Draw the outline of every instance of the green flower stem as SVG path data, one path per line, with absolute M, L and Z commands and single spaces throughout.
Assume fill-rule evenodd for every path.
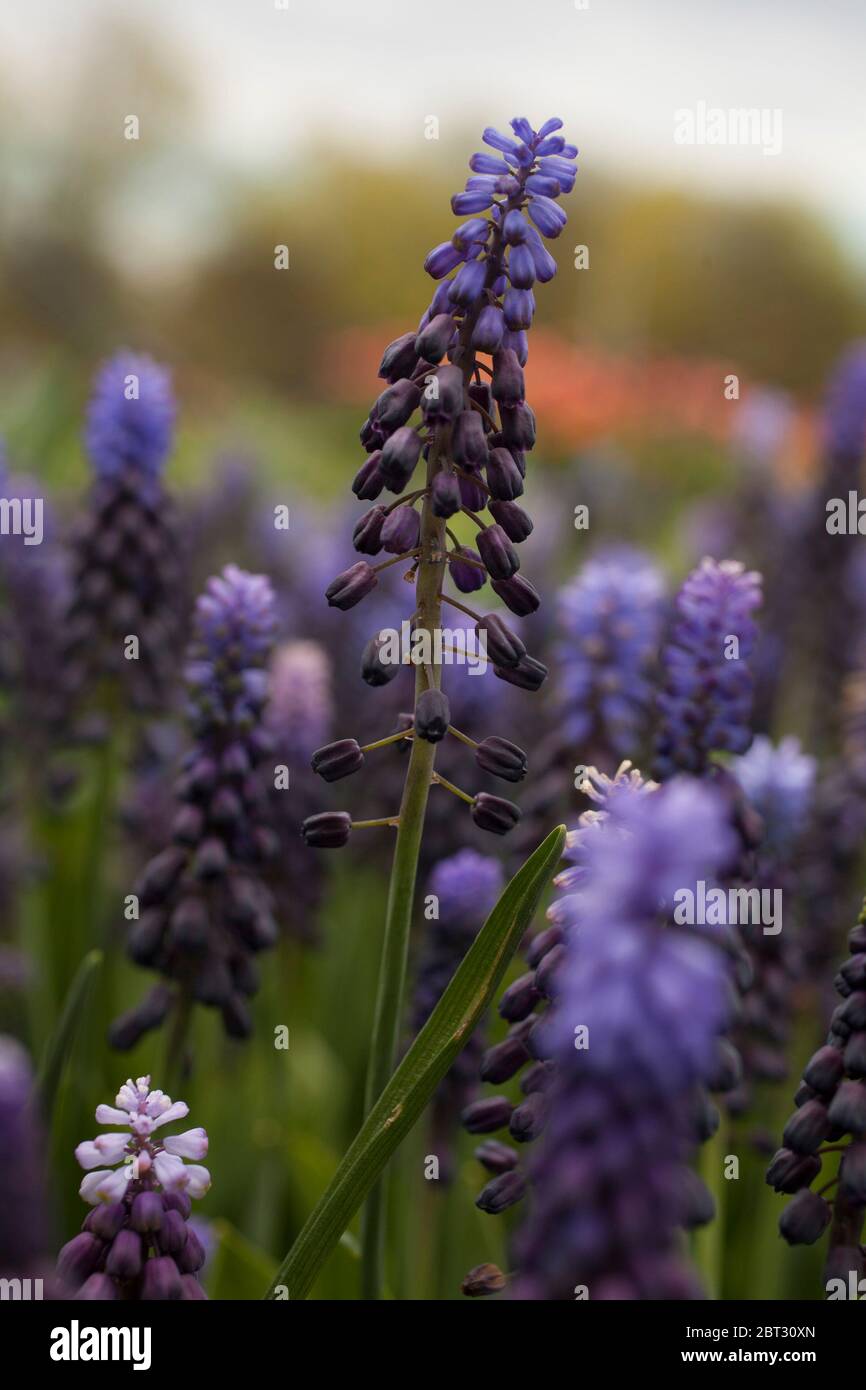
M 403 1013 L 403 1000 L 419 853 L 435 757 L 435 744 L 415 737 L 412 741 L 409 765 L 401 803 L 390 885 L 366 1090 L 366 1112 L 370 1112 L 390 1078 L 396 1058 Z M 440 588 L 444 570 L 444 522 L 434 516 L 428 497 L 424 501 L 421 517 L 421 553 L 416 584 L 417 615 L 416 628 L 435 632 L 441 621 Z M 362 1222 L 362 1298 L 378 1299 L 382 1289 L 386 1192 L 384 1175 L 370 1192 Z M 438 686 L 442 677 L 438 666 L 426 674 L 420 664 L 416 670 L 416 701 L 430 681 Z M 439 469 L 443 440 L 437 438 L 428 460 L 428 488 Z

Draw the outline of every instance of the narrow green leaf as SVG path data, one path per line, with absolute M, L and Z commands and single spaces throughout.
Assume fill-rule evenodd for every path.
M 561 825 L 547 837 L 507 886 L 430 1017 L 362 1125 L 333 1178 L 281 1266 L 266 1296 L 274 1299 L 278 1287 L 292 1300 L 305 1299 L 320 1269 L 394 1151 L 417 1120 L 437 1086 L 489 1004 L 528 925 L 563 849 L 565 830 Z
M 43 1115 L 50 1115 L 65 1064 L 68 1059 L 79 1023 L 83 1015 L 92 983 L 103 960 L 103 951 L 94 948 L 86 954 L 80 964 L 67 994 L 58 1024 L 46 1044 L 36 1081 L 36 1093 Z

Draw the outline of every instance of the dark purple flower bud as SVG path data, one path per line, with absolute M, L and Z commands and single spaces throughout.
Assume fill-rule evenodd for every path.
M 390 343 L 384 351 L 378 371 L 378 377 L 395 382 L 410 375 L 417 359 L 414 343 L 415 335 L 407 332 Z M 457 261 L 441 274 L 446 274 L 463 258 L 459 257 Z M 446 243 L 449 250 L 453 252 L 453 248 Z
M 470 1133 L 492 1133 L 508 1125 L 513 1107 L 506 1096 L 494 1096 L 473 1102 L 461 1112 L 461 1122 L 465 1130 Z
M 542 283 L 547 283 L 553 278 L 557 270 L 557 265 L 555 260 L 544 245 L 534 228 L 528 228 L 527 243 L 533 256 L 535 267 L 536 277 Z
M 138 1194 L 133 1200 L 130 1212 L 130 1225 L 133 1230 L 142 1233 L 154 1232 L 159 1230 L 162 1223 L 164 1212 L 163 1204 L 158 1194 L 151 1191 L 146 1191 Z
M 176 1257 L 176 1263 L 183 1274 L 192 1274 L 198 1271 L 204 1263 L 206 1255 L 204 1247 L 193 1229 L 188 1226 L 186 1234 L 186 1241 Z
M 344 846 L 348 841 L 352 825 L 351 816 L 346 812 L 322 812 L 309 817 L 302 823 L 301 832 L 308 847 L 319 848 L 336 848 Z
M 481 406 L 483 410 L 490 414 L 492 410 L 492 393 L 490 385 L 487 381 L 474 382 L 474 381 L 469 384 L 468 393 L 470 400 Z
M 500 1043 L 488 1048 L 481 1059 L 480 1068 L 481 1081 L 496 1085 L 501 1084 L 511 1079 L 530 1058 L 520 1037 L 508 1037 Z
M 382 543 L 385 549 L 395 554 L 403 554 L 417 547 L 420 534 L 420 516 L 411 504 L 403 504 L 389 514 L 382 527 L 381 534 Z
M 526 647 L 497 614 L 489 613 L 481 616 L 476 625 L 476 629 L 485 646 L 486 655 L 493 665 L 502 667 L 515 666 L 525 656 Z
M 451 343 L 456 327 L 453 316 L 448 313 L 442 313 L 433 318 L 419 333 L 416 339 L 416 350 L 420 358 L 431 363 L 438 363 L 443 358 Z
M 372 687 L 380 687 L 390 682 L 398 673 L 401 668 L 399 663 L 382 661 L 381 649 L 383 644 L 381 636 L 377 634 L 366 645 L 362 653 L 361 666 L 361 675 L 363 680 Z
M 515 155 L 519 147 L 519 142 L 507 135 L 503 134 L 492 127 L 486 127 L 482 135 L 484 143 L 507 154 Z
M 359 518 L 353 530 L 353 540 L 354 548 L 361 553 L 374 555 L 380 552 L 382 548 L 381 531 L 388 512 L 383 506 L 377 506 L 370 509 Z
M 535 416 L 531 408 L 524 403 L 512 408 L 501 407 L 500 416 L 502 423 L 502 436 L 506 445 L 528 453 L 534 447 L 536 436 Z
M 525 243 L 512 247 L 508 262 L 508 273 L 512 286 L 518 290 L 531 290 L 536 278 L 534 258 L 530 249 Z
M 528 209 L 529 216 L 535 225 L 544 236 L 551 239 L 559 236 L 567 221 L 566 215 L 560 207 L 548 197 L 540 196 L 535 196 L 530 199 Z
M 474 1157 L 479 1162 L 490 1172 L 497 1174 L 513 1170 L 517 1165 L 519 1160 L 518 1152 L 510 1146 L 498 1140 L 486 1140 L 474 1150 Z
M 181 1213 L 175 1210 L 168 1210 L 165 1214 L 162 1226 L 158 1235 L 158 1244 L 161 1251 L 165 1254 L 176 1255 L 183 1247 L 186 1241 L 187 1229 L 185 1221 Z
M 434 479 L 431 488 L 431 496 L 432 510 L 437 517 L 448 518 L 460 511 L 462 503 L 462 497 L 458 479 L 455 474 L 447 472 L 439 472 Z
M 186 854 L 181 848 L 169 847 L 148 862 L 138 882 L 137 891 L 141 904 L 146 905 L 162 901 L 174 884 L 186 863 Z
M 840 1176 L 841 1190 L 849 1199 L 858 1204 L 866 1204 L 866 1142 L 861 1140 L 848 1145 L 841 1162 Z
M 503 993 L 498 1006 L 501 1017 L 510 1022 L 520 1022 L 528 1018 L 535 1006 L 542 997 L 535 984 L 535 971 L 531 970 L 514 981 Z
M 559 154 L 565 151 L 566 145 L 564 138 L 562 136 L 549 134 L 544 138 L 539 137 L 539 142 L 534 150 L 537 157 L 541 157 Z
M 417 699 L 415 713 L 415 730 L 417 735 L 432 743 L 440 742 L 446 735 L 450 721 L 450 711 L 448 699 L 442 691 L 431 688 L 424 691 Z
M 166 1016 L 171 1006 L 172 998 L 171 991 L 158 985 L 148 992 L 144 1000 L 138 1005 L 127 1011 L 113 1022 L 109 1030 L 109 1040 L 112 1046 L 122 1051 L 131 1049 L 145 1033 L 159 1026 Z
M 524 373 L 513 349 L 505 348 L 494 355 L 493 368 L 492 395 L 500 405 L 512 408 L 523 402 L 525 397 Z
M 519 807 L 502 798 L 486 793 L 479 793 L 472 802 L 471 813 L 473 821 L 480 829 L 499 835 L 505 835 L 517 825 L 521 815 Z
M 463 375 L 459 368 L 452 365 L 438 367 L 425 384 L 422 396 L 422 408 L 427 422 L 452 421 L 463 408 Z
M 474 473 L 468 476 L 461 476 L 459 480 L 460 492 L 463 506 L 472 512 L 476 513 L 482 511 L 486 503 L 488 493 L 482 488 L 480 477 L 477 482 L 473 479 L 479 475 Z
M 334 782 L 359 770 L 364 762 L 364 755 L 355 739 L 347 738 L 330 743 L 316 750 L 311 757 L 311 769 L 327 782 Z
M 809 1100 L 789 1119 L 783 1134 L 783 1142 L 785 1147 L 799 1154 L 814 1154 L 827 1137 L 831 1126 L 826 1106 L 820 1100 Z
M 512 331 L 526 330 L 531 327 L 535 306 L 534 296 L 531 290 L 512 288 L 506 291 L 503 300 L 503 313 L 506 325 Z
M 376 573 L 367 561 L 360 561 L 334 579 L 324 593 L 329 605 L 345 611 L 352 608 L 376 587 L 378 580 Z
M 841 1017 L 848 1026 L 854 1030 L 866 1029 L 866 992 L 858 991 L 850 994 L 841 1008 Z
M 519 616 L 526 616 L 536 611 L 540 605 L 540 598 L 537 591 L 531 583 L 520 575 L 516 575 L 505 581 L 492 580 L 492 588 L 512 612 Z
M 170 935 L 171 943 L 186 950 L 195 951 L 203 950 L 207 946 L 210 924 L 206 903 L 199 896 L 184 896 L 172 913 L 170 921 Z
M 538 690 L 548 676 L 548 669 L 544 664 L 526 654 L 516 666 L 504 667 L 494 666 L 494 674 L 499 678 L 522 689 L 533 691 Z
M 84 1223 L 84 1229 L 105 1241 L 112 1241 L 119 1231 L 123 1228 L 126 1218 L 126 1206 L 121 1202 L 107 1204 L 101 1203 L 90 1211 Z
M 489 489 L 494 499 L 502 501 L 512 501 L 524 492 L 523 480 L 509 450 L 505 448 L 494 448 L 489 453 L 485 472 Z
M 521 781 L 526 775 L 528 763 L 526 753 L 515 744 L 496 736 L 490 736 L 479 743 L 475 751 L 477 765 L 483 770 L 504 780 L 515 783 Z
M 829 1119 L 832 1126 L 858 1137 L 866 1133 L 866 1085 L 858 1080 L 846 1080 L 840 1084 L 829 1106 Z M 797 1113 L 802 1115 L 802 1110 Z
M 485 217 L 472 217 L 455 230 L 452 239 L 453 246 L 466 250 L 475 243 L 487 241 L 492 223 Z M 437 360 L 422 352 L 421 356 L 425 356 L 430 361 Z M 503 166 L 506 173 L 508 166 Z M 478 171 L 490 173 L 494 171 Z
M 804 1189 L 797 1193 L 782 1213 L 779 1222 L 779 1232 L 790 1245 L 805 1244 L 812 1244 L 820 1238 L 830 1221 L 832 1213 L 831 1208 L 824 1199 L 808 1189 Z
M 519 570 L 519 559 L 510 541 L 501 527 L 493 524 L 477 534 L 477 546 L 482 559 L 491 577 L 500 580 L 508 579 Z
M 766 1181 L 776 1192 L 793 1193 L 810 1184 L 821 1169 L 821 1160 L 813 1155 L 804 1156 L 783 1148 L 776 1152 L 767 1170 Z
M 480 297 L 484 288 L 487 269 L 486 262 L 482 259 L 465 262 L 451 284 L 450 297 L 452 303 L 457 304 L 465 308 L 471 308 Z
M 849 1076 L 856 1077 L 866 1077 L 866 1032 L 861 1031 L 852 1034 L 845 1045 L 844 1058 L 845 1069 Z
M 537 1091 L 530 1094 L 513 1112 L 509 1126 L 510 1133 L 517 1142 L 531 1142 L 541 1133 L 545 1125 L 549 1106 L 546 1094 L 542 1091 Z
M 526 331 L 509 331 L 503 336 L 502 349 L 510 349 L 514 351 L 521 367 L 525 367 L 528 357 L 528 338 Z
M 452 212 L 458 216 L 465 216 L 481 212 L 490 207 L 493 202 L 493 188 L 486 189 L 482 188 L 459 193 L 452 196 L 451 201 Z
M 562 941 L 563 937 L 562 929 L 558 924 L 544 929 L 533 938 L 526 950 L 525 954 L 527 963 L 531 969 L 535 969 L 547 953 Z
M 507 1279 L 499 1267 L 491 1263 L 485 1263 L 475 1267 L 468 1272 L 461 1283 L 461 1292 L 468 1297 L 482 1297 L 497 1293 L 506 1287 Z
M 450 242 L 445 242 L 438 245 L 429 252 L 424 262 L 424 270 L 434 279 L 440 280 L 445 276 L 449 275 L 464 259 L 464 253 Z
M 560 186 L 562 193 L 566 194 L 572 191 L 576 178 L 576 168 L 565 159 L 557 155 L 551 155 L 539 159 L 539 170 L 542 174 L 554 178 Z
M 451 456 L 458 465 L 469 468 L 478 468 L 486 462 L 488 449 L 482 417 L 477 410 L 466 410 L 459 413 L 454 422 L 451 441 Z
M 484 1188 L 477 1198 L 475 1204 L 481 1210 L 490 1214 L 498 1214 L 519 1202 L 526 1192 L 526 1177 L 516 1169 L 502 1174 L 492 1179 Z
M 824 1095 L 832 1094 L 844 1073 L 843 1055 L 837 1048 L 826 1046 L 821 1048 L 812 1056 L 803 1073 L 803 1079 L 814 1091 Z
M 143 1301 L 162 1301 L 179 1299 L 182 1293 L 181 1276 L 173 1259 L 167 1255 L 161 1255 L 149 1259 L 145 1263 L 140 1296 Z
M 121 1280 L 127 1281 L 137 1277 L 142 1268 L 142 1244 L 140 1235 L 133 1230 L 125 1229 L 120 1231 L 113 1241 L 105 1263 L 105 1272 L 109 1275 Z
M 132 926 L 127 941 L 127 950 L 132 960 L 139 964 L 145 965 L 151 963 L 160 948 L 165 922 L 163 913 L 154 909 L 146 909 L 137 923 Z
M 500 346 L 505 329 L 505 325 L 502 311 L 498 306 L 489 304 L 484 306 L 479 314 L 472 333 L 471 340 L 472 346 L 483 353 L 495 353 Z
M 524 243 L 530 230 L 523 214 L 518 209 L 512 209 L 506 214 L 502 227 L 503 240 L 512 247 Z
M 355 495 L 361 500 L 373 500 L 378 497 L 383 489 L 385 482 L 380 469 L 381 450 L 377 450 L 370 454 L 358 471 L 353 481 L 352 488 Z
M 229 867 L 229 855 L 224 841 L 216 836 L 211 836 L 202 842 L 197 851 L 193 863 L 193 871 L 196 877 L 203 880 L 212 880 L 222 877 L 227 871 Z
M 420 388 L 410 380 L 403 379 L 388 387 L 376 401 L 376 419 L 381 428 L 389 433 L 404 425 L 417 408 L 420 401 Z
M 62 1247 L 59 1253 L 57 1263 L 57 1272 L 63 1282 L 77 1288 L 95 1271 L 102 1258 L 105 1247 L 103 1241 L 87 1231 L 80 1233 Z
M 408 426 L 402 426 L 391 435 L 384 445 L 379 465 L 379 469 L 388 490 L 397 493 L 402 491 L 411 477 L 414 471 L 421 453 L 422 441 L 416 430 Z
M 474 592 L 483 587 L 487 579 L 487 575 L 481 564 L 480 557 L 475 551 L 468 547 L 460 546 L 449 555 L 449 565 L 451 576 L 458 590 L 464 593 Z M 473 563 L 465 560 L 461 560 L 460 556 L 468 556 Z

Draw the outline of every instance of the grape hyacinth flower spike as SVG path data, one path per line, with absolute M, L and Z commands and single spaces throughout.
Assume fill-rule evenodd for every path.
M 193 1198 L 203 1197 L 211 1185 L 210 1173 L 199 1161 L 208 1154 L 208 1138 L 200 1126 L 175 1135 L 162 1134 L 162 1127 L 187 1117 L 187 1103 L 173 1100 L 161 1090 L 152 1089 L 150 1076 L 127 1080 L 116 1096 L 114 1106 L 100 1104 L 95 1112 L 98 1123 L 122 1128 L 78 1145 L 74 1155 L 86 1174 L 80 1185 L 80 1196 L 92 1207 L 79 1234 L 65 1245 L 58 1256 L 58 1277 L 77 1301 L 129 1300 L 190 1300 L 207 1298 L 196 1276 L 205 1261 L 205 1250 L 189 1223 Z
M 140 1005 L 114 1023 L 109 1037 L 116 1048 L 130 1049 L 144 1032 L 161 1024 L 174 1008 L 180 1027 L 194 1001 L 219 1008 L 227 1034 L 246 1038 L 252 1027 L 245 999 L 256 992 L 258 980 L 254 954 L 274 944 L 277 935 L 272 896 L 264 881 L 264 870 L 276 847 L 267 792 L 256 772 L 274 748 L 264 717 L 268 691 L 268 664 L 274 636 L 274 595 L 268 579 L 228 566 L 208 583 L 195 607 L 193 638 L 185 675 L 193 740 L 175 789 L 177 811 L 172 823 L 170 844 L 147 864 L 136 887 L 142 914 L 130 933 L 127 950 L 134 961 L 160 973 L 167 983 L 155 987 Z
M 661 780 L 681 771 L 703 776 L 713 752 L 745 753 L 751 741 L 750 717 L 752 696 L 752 677 L 748 660 L 758 633 L 751 614 L 761 603 L 761 577 L 734 561 L 717 562 L 706 557 L 683 585 L 675 601 L 675 616 L 670 639 L 663 653 L 666 683 L 658 699 L 661 721 L 656 747 L 655 776 Z
M 173 441 L 176 406 L 167 371 L 148 357 L 123 351 L 105 363 L 98 373 L 88 411 L 85 442 L 95 476 L 85 514 L 73 540 L 72 594 L 66 625 L 69 677 L 79 698 L 93 693 L 103 681 L 117 682 L 134 709 L 150 710 L 164 707 L 173 682 L 185 618 L 183 567 L 174 509 L 161 479 Z M 131 637 L 138 639 L 137 659 L 127 659 L 126 645 Z
M 548 674 L 498 614 L 477 612 L 446 589 L 449 583 L 465 595 L 488 581 L 506 609 L 523 616 L 538 607 L 540 598 L 520 572 L 519 546 L 533 525 L 520 503 L 537 421 L 525 397 L 524 371 L 535 304 L 533 285 L 549 282 L 557 265 L 544 243 L 559 236 L 567 219 L 557 200 L 574 187 L 577 149 L 560 134 L 562 121 L 550 118 L 536 131 L 522 116 L 511 121 L 512 135 L 487 127 L 482 138 L 488 149 L 472 155 L 466 189 L 452 197 L 452 212 L 462 220 L 452 237 L 429 252 L 424 269 L 439 284 L 415 331 L 407 331 L 385 348 L 378 375 L 386 382 L 359 434 L 367 455 L 352 484 L 356 497 L 372 505 L 354 529 L 355 546 L 364 557 L 334 579 L 325 593 L 330 605 L 345 610 L 361 602 L 377 585 L 385 568 L 400 564 L 415 589 L 410 658 L 417 670 L 412 725 L 363 747 L 347 738 L 316 752 L 313 766 L 330 781 L 358 770 L 369 753 L 391 742 L 412 741 L 399 814 L 353 824 L 348 812 L 324 812 L 304 820 L 303 837 L 312 847 L 340 847 L 358 827 L 377 825 L 396 827 L 397 835 L 367 1099 L 374 1101 L 391 1073 L 402 1024 L 401 999 L 419 851 L 430 785 L 434 782 L 466 803 L 477 826 L 504 835 L 517 824 L 520 809 L 510 800 L 486 792 L 473 796 L 434 771 L 436 745 L 447 736 L 463 741 L 489 771 L 503 766 L 506 781 L 521 773 L 526 759 L 518 748 L 487 750 L 453 726 L 441 679 L 448 631 L 441 628 L 443 603 L 454 606 L 472 621 L 478 644 L 498 678 L 525 690 L 537 690 Z M 370 1201 L 365 1226 L 364 1296 L 378 1297 L 381 1187 Z M 382 684 L 389 666 L 368 650 L 363 666 L 372 684 Z M 464 545 L 450 523 L 458 513 L 476 528 L 475 546 Z

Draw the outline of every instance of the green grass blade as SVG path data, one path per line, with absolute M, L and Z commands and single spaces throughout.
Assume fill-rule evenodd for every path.
M 561 826 L 552 832 L 511 880 L 432 1013 L 360 1129 L 333 1178 L 281 1266 L 266 1296 L 274 1299 L 278 1287 L 286 1290 L 291 1301 L 305 1298 L 321 1268 L 394 1151 L 425 1109 L 426 1104 L 491 1000 L 528 925 L 561 854 L 566 830 Z
M 51 1112 L 64 1067 L 69 1057 L 77 1027 L 86 1007 L 91 986 L 103 959 L 103 952 L 94 948 L 84 956 L 69 988 L 57 1026 L 48 1040 L 40 1065 L 36 1081 L 36 1096 L 43 1115 L 47 1117 Z

